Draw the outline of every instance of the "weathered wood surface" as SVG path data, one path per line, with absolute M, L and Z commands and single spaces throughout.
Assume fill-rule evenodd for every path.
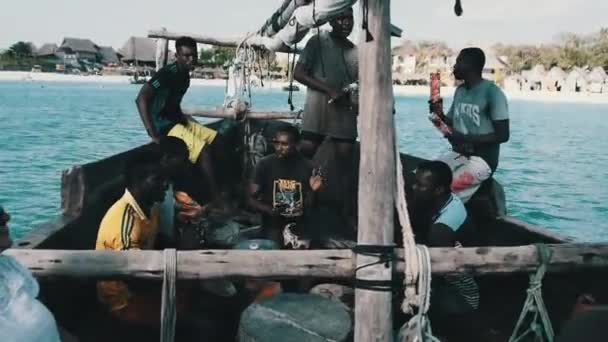
M 75 166 L 62 172 L 61 181 L 61 209 L 63 214 L 69 216 L 75 216 L 80 213 L 84 205 L 85 189 L 84 172 L 81 166 Z
M 199 251 L 178 251 L 178 278 L 183 279 L 198 279 L 228 277 L 289 278 L 304 277 L 353 278 L 355 269 L 355 256 L 351 250 L 279 251 L 205 250 Z M 163 251 L 135 251 L 121 252 L 81 250 L 8 249 L 3 254 L 11 255 L 28 268 L 38 277 L 58 276 L 95 278 L 112 277 L 122 278 L 129 277 L 161 279 L 163 267 Z M 465 273 L 476 275 L 519 273 L 528 273 L 536 270 L 539 264 L 535 245 L 513 247 L 434 248 L 430 248 L 432 273 L 438 275 Z M 564 273 L 608 268 L 608 244 L 557 244 L 548 246 L 554 253 L 547 271 L 551 273 Z M 400 275 L 403 271 L 403 249 L 396 249 L 397 260 L 394 264 L 394 272 Z
M 243 116 L 239 115 L 233 110 L 225 110 L 221 108 L 220 109 L 212 110 L 204 108 L 198 108 L 184 108 L 183 113 L 187 115 L 211 118 L 221 118 L 236 119 L 243 118 Z M 244 116 L 249 119 L 265 120 L 288 119 L 300 118 L 300 112 L 276 111 L 249 111 Z
M 367 2 L 368 29 L 373 39 L 367 43 L 365 34 L 361 34 L 359 46 L 359 66 L 360 100 L 359 110 L 361 129 L 358 211 L 358 244 L 389 245 L 393 244 L 394 192 L 396 182 L 394 140 L 393 96 L 391 71 L 390 0 L 371 0 Z M 354 340 L 360 342 L 393 342 L 392 307 L 392 291 L 374 291 L 357 288 L 355 292 L 355 315 Z M 392 266 L 389 262 L 388 266 L 381 264 L 361 268 L 356 275 L 358 279 L 380 281 L 392 281 Z M 367 265 L 376 261 L 373 257 L 358 255 L 357 266 Z M 361 7 L 366 5 L 361 1 Z
M 172 40 L 175 40 L 183 36 L 187 36 L 192 38 L 198 43 L 226 47 L 237 47 L 242 42 L 245 37 L 235 38 L 223 38 L 199 35 L 200 34 L 182 33 L 170 32 L 159 30 L 152 30 L 148 32 L 148 38 L 160 38 Z M 276 52 L 299 52 L 300 50 L 295 51 L 287 47 Z M 263 46 L 256 46 L 260 48 L 266 48 Z
M 148 31 L 148 38 L 158 38 L 170 40 L 175 40 L 183 36 L 187 36 L 193 38 L 198 43 L 226 47 L 237 47 L 242 42 L 245 37 L 227 38 L 215 37 L 189 33 L 181 33 L 162 30 L 152 30 Z M 294 49 L 284 46 L 284 47 L 275 52 L 293 53 L 297 53 L 301 52 L 302 48 Z M 396 37 L 401 37 L 402 30 L 392 24 L 392 34 Z M 265 46 L 257 46 L 257 47 L 266 49 Z

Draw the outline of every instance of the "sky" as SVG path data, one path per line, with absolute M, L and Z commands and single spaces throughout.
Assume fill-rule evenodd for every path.
M 13 43 L 21 40 L 33 42 L 37 46 L 50 42 L 60 44 L 63 37 L 89 38 L 99 45 L 110 45 L 119 49 L 130 36 L 146 36 L 148 30 L 165 27 L 170 31 L 194 33 L 222 37 L 238 37 L 248 32 L 256 31 L 283 0 L 179 0 L 165 1 L 151 0 L 143 1 L 107 0 L 99 2 L 76 0 L 18 0 L 3 4 L 0 13 L 0 50 L 7 48 Z M 509 43 L 529 43 L 536 44 L 554 41 L 559 33 L 572 32 L 585 34 L 600 30 L 602 25 L 607 26 L 608 0 L 463 0 L 464 15 L 458 18 L 452 13 L 453 0 L 392 0 L 391 5 L 392 23 L 404 29 L 404 38 L 418 40 L 422 39 L 443 40 L 453 47 L 469 44 L 488 45 L 498 42 Z

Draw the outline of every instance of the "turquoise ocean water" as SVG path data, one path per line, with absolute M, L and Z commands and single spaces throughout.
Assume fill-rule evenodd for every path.
M 73 165 L 101 159 L 147 142 L 147 137 L 135 108 L 134 99 L 139 87 L 125 84 L 52 83 L 29 82 L 0 82 L 0 202 L 12 215 L 13 234 L 18 237 L 59 213 L 61 171 Z M 500 164 L 496 177 L 505 187 L 510 215 L 584 241 L 608 241 L 608 137 L 608 105 L 570 104 L 510 101 L 512 135 L 510 142 L 502 147 Z M 448 148 L 447 142 L 437 135 L 426 118 L 426 97 L 401 96 L 396 98 L 396 116 L 401 151 L 432 158 Z M 222 103 L 224 87 L 192 87 L 184 100 L 185 105 L 217 106 Z M 281 90 L 255 90 L 253 101 L 255 109 L 288 110 L 287 93 Z M 296 92 L 293 97 L 297 107 L 302 107 L 305 92 Z

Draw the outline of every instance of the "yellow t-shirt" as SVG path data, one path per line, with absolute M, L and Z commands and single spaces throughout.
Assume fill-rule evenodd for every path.
M 152 249 L 159 229 L 159 209 L 155 205 L 151 210 L 150 217 L 147 217 L 135 199 L 126 189 L 124 195 L 109 208 L 102 220 L 99 229 L 96 244 L 96 250 L 115 250 L 117 251 L 135 249 Z M 119 310 L 127 306 L 129 297 L 129 291 L 127 285 L 122 281 L 99 281 L 97 284 L 97 292 L 100 301 L 108 307 L 110 311 L 114 311 Z
M 190 118 L 188 124 L 185 126 L 181 124 L 177 124 L 169 131 L 167 135 L 181 139 L 187 146 L 189 153 L 189 159 L 191 163 L 195 164 L 204 148 L 213 142 L 217 136 L 217 132 L 205 126 Z

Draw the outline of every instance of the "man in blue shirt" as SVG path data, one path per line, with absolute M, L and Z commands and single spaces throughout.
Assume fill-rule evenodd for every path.
M 428 222 L 428 226 L 416 236 L 422 238 L 428 247 L 460 247 L 467 239 L 467 212 L 461 200 L 450 189 L 452 182 L 452 173 L 448 165 L 440 161 L 422 162 L 417 169 L 413 186 L 413 199 L 416 209 L 414 215 L 427 217 L 423 221 Z M 475 314 L 479 306 L 479 292 L 477 284 L 472 277 L 465 275 L 438 277 L 433 279 L 430 313 L 433 324 L 442 333 L 449 335 L 462 337 L 463 334 L 469 334 L 474 331 L 473 326 L 476 322 Z M 468 338 L 464 340 L 478 340 L 474 338 Z
M 454 98 L 448 113 L 444 115 L 441 101 L 431 103 L 431 110 L 450 127 L 452 132 L 446 136 L 452 146 L 452 150 L 438 159 L 449 165 L 454 174 L 451 188 L 465 204 L 472 197 L 482 183 L 494 173 L 498 165 L 500 144 L 507 142 L 510 134 L 508 105 L 507 100 L 502 90 L 491 81 L 482 78 L 482 73 L 485 63 L 485 56 L 482 50 L 478 48 L 467 48 L 462 50 L 457 58 L 454 68 L 454 75 L 456 79 L 464 82 L 455 91 Z

